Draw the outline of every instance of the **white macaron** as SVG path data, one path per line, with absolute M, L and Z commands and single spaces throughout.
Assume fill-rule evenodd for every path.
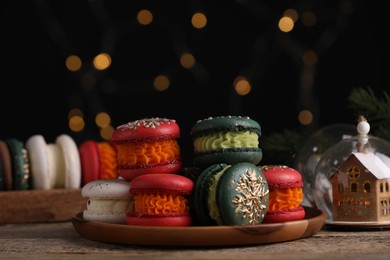
M 82 191 L 82 195 L 84 198 L 88 198 L 87 207 L 83 212 L 83 216 L 84 220 L 88 221 L 103 222 L 107 223 L 124 224 L 126 223 L 126 214 L 129 210 L 131 200 L 129 191 L 130 187 L 130 182 L 121 178 L 116 179 L 96 180 L 90 182 L 83 186 Z
M 32 189 L 38 189 L 71 188 L 80 188 L 81 184 L 81 167 L 80 158 L 77 145 L 72 137 L 65 134 L 61 134 L 56 138 L 55 143 L 47 143 L 42 135 L 33 135 L 27 140 L 25 146 L 29 153 L 32 178 Z

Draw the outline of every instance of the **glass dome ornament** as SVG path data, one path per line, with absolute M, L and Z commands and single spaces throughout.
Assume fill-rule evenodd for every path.
M 390 225 L 390 142 L 377 137 L 368 135 L 370 129 L 370 125 L 363 116 L 360 116 L 357 126 L 357 135 L 350 138 L 343 139 L 325 151 L 318 163 L 316 168 L 313 182 L 314 186 L 313 192 L 313 196 L 316 206 L 327 214 L 328 217 L 326 223 L 332 225 L 367 227 Z
M 303 189 L 305 196 L 302 205 L 311 207 L 315 206 L 313 195 L 314 181 L 315 171 L 318 163 L 325 151 L 338 142 L 344 139 L 353 137 L 356 133 L 356 126 L 352 124 L 333 124 L 319 129 L 311 135 L 301 147 L 296 155 L 293 163 L 295 168 L 302 174 L 304 184 Z

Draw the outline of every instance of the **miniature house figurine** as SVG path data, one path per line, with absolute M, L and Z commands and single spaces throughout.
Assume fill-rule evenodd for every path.
M 372 152 L 367 152 L 364 147 L 368 140 L 369 125 L 365 119 L 361 116 L 357 129 L 359 133 L 356 152 L 352 152 L 347 158 L 336 170 L 329 178 L 332 185 L 333 207 L 333 221 L 358 222 L 364 222 L 377 223 L 390 222 L 390 168 L 379 156 Z

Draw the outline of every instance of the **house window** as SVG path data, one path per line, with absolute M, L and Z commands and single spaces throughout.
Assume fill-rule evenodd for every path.
M 350 179 L 355 180 L 360 176 L 360 171 L 359 167 L 355 166 L 351 166 L 353 167 L 349 167 L 347 171 L 348 175 Z
M 381 203 L 381 212 L 383 216 L 389 215 L 388 214 L 387 202 L 386 200 L 382 200 Z
M 383 190 L 383 183 L 380 183 L 380 191 L 382 194 Z
M 389 192 L 389 186 L 388 182 L 386 182 L 385 187 L 386 192 Z
M 344 191 L 344 187 L 343 183 L 339 183 L 338 185 L 338 189 L 339 193 L 343 193 Z
M 365 193 L 369 193 L 370 191 L 370 184 L 368 181 L 364 183 L 363 186 L 363 190 Z
M 357 184 L 358 183 L 354 182 L 352 183 L 351 184 L 351 188 L 350 186 L 351 192 L 357 192 Z

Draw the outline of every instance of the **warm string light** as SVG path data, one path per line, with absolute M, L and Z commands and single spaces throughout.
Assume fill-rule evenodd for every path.
M 238 74 L 232 84 L 237 98 L 251 94 L 254 88 L 258 88 L 262 73 L 273 58 L 264 56 L 277 46 L 282 51 L 288 48 L 287 52 L 291 54 L 292 58 L 297 62 L 301 56 L 300 99 L 302 108 L 297 117 L 300 124 L 308 126 L 317 120 L 319 111 L 313 93 L 316 84 L 315 79 L 317 65 L 321 57 L 335 40 L 346 28 L 346 23 L 332 23 L 314 43 L 306 44 L 306 50 L 301 42 L 304 39 L 296 39 L 294 32 L 297 27 L 315 28 L 318 22 L 317 14 L 321 6 L 312 5 L 306 10 L 299 5 L 286 8 L 280 16 L 276 11 L 254 0 L 236 1 L 242 8 L 263 20 L 267 24 L 277 24 L 274 29 L 275 35 L 279 32 L 283 33 L 283 39 L 289 44 L 279 45 L 274 43 L 278 38 L 260 33 L 250 54 L 252 63 L 243 65 L 243 69 Z M 162 25 L 165 14 L 151 8 L 140 8 L 133 18 L 129 13 L 129 21 L 135 21 L 140 27 L 134 25 L 114 30 L 106 30 L 115 23 L 109 19 L 108 11 L 102 7 L 102 1 L 90 1 L 91 10 L 95 15 L 104 32 L 101 41 L 102 50 L 95 56 L 91 62 L 71 51 L 70 41 L 60 26 L 54 15 L 47 13 L 44 20 L 50 33 L 58 44 L 60 49 L 66 53 L 65 66 L 71 74 L 78 75 L 80 83 L 80 90 L 86 95 L 95 97 L 85 99 L 91 104 L 85 104 L 75 101 L 76 107 L 91 109 L 96 115 L 105 110 L 101 100 L 97 100 L 98 96 L 95 92 L 99 91 L 96 87 L 101 83 L 102 78 L 115 84 L 115 80 L 109 79 L 106 73 L 114 62 L 112 54 L 119 38 L 115 36 L 130 33 L 134 30 L 142 30 L 150 26 L 155 26 L 163 28 L 169 28 L 167 36 L 174 39 L 173 49 L 177 56 L 179 66 L 173 69 L 166 69 L 171 66 L 164 65 L 164 69 L 150 80 L 150 89 L 159 92 L 163 92 L 168 90 L 180 70 L 184 69 L 190 71 L 200 84 L 208 84 L 208 73 L 197 58 L 193 47 L 187 44 L 186 34 L 182 32 L 172 23 L 166 27 Z M 189 18 L 187 22 L 192 26 L 194 33 L 207 28 L 208 23 L 207 10 L 201 10 L 198 3 L 197 7 L 192 7 Z M 69 127 L 72 131 L 79 132 L 86 128 L 85 121 L 82 115 L 69 116 Z M 344 22 L 353 11 L 353 4 L 349 1 L 343 1 L 340 8 L 346 14 L 340 18 Z M 40 14 L 45 15 L 44 11 L 49 12 L 49 8 L 42 8 Z M 103 138 L 107 139 L 110 131 L 106 130 Z M 113 126 L 101 127 L 95 122 L 99 129 L 109 128 Z M 56 33 L 53 28 L 57 29 Z M 122 91 L 120 87 L 118 91 Z
M 259 35 L 259 43 L 256 44 L 262 48 L 257 48 L 256 52 L 251 54 L 256 60 L 263 61 L 253 65 L 252 69 L 244 69 L 247 71 L 252 71 L 254 75 L 240 72 L 240 74 L 246 77 L 248 81 L 252 81 L 251 88 L 256 88 L 260 83 L 261 78 L 257 75 L 261 75 L 270 60 L 263 57 L 273 50 L 274 46 L 283 47 L 278 51 L 283 51 L 286 47 L 294 60 L 298 57 L 301 57 L 301 70 L 299 91 L 300 103 L 302 108 L 297 116 L 298 122 L 302 125 L 315 128 L 319 117 L 319 112 L 318 103 L 314 94 L 317 65 L 321 55 L 325 53 L 331 46 L 334 41 L 347 27 L 345 22 L 353 12 L 353 5 L 351 1 L 343 1 L 340 4 L 340 10 L 342 10 L 342 14 L 337 22 L 330 23 L 329 27 L 318 38 L 313 44 L 306 43 L 307 50 L 303 49 L 304 44 L 299 42 L 305 39 L 297 39 L 294 30 L 300 23 L 303 27 L 316 29 L 315 27 L 318 22 L 317 14 L 321 11 L 321 5 L 311 5 L 309 10 L 305 10 L 299 4 L 297 7 L 291 6 L 285 10 L 278 20 L 277 29 L 284 33 L 283 38 L 287 44 L 281 46 L 276 44 L 263 34 Z M 248 11 L 256 16 L 261 15 L 270 24 L 274 23 L 272 21 L 278 17 L 277 13 L 255 0 L 250 0 L 246 1 L 237 1 L 240 5 Z M 265 9 L 269 15 L 264 15 Z M 236 84 L 233 88 L 237 89 Z

